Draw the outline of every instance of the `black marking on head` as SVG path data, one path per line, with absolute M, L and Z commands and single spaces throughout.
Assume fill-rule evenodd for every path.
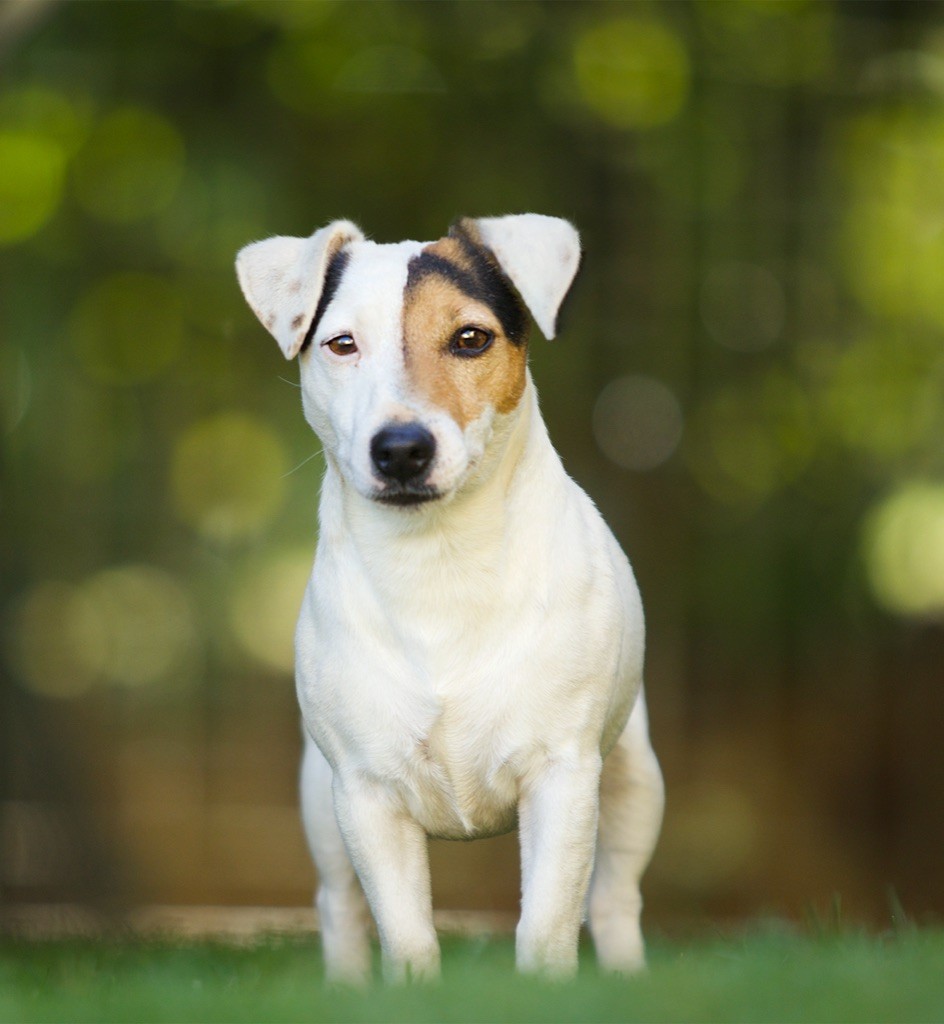
M 449 236 L 459 244 L 469 266 L 462 266 L 437 253 L 423 251 L 409 261 L 407 290 L 414 288 L 425 276 L 436 275 L 446 279 L 467 296 L 486 305 L 493 311 L 510 341 L 518 346 L 526 340 L 528 322 L 525 310 L 510 282 L 488 249 L 475 241 L 459 223 L 450 229 Z
M 432 252 L 424 251 L 410 259 L 408 273 L 407 290 L 414 286 L 427 276 L 436 275 L 444 278 L 471 297 L 478 299 L 479 295 L 474 293 L 477 289 L 470 273 L 445 257 Z
M 336 292 L 343 274 L 350 260 L 350 252 L 342 247 L 330 258 L 325 274 L 323 288 L 312 320 L 300 349 L 300 353 L 305 352 L 310 345 L 319 323 Z

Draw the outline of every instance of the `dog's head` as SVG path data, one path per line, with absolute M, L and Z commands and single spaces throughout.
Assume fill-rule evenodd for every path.
M 431 243 L 374 244 L 349 221 L 335 221 L 307 238 L 277 237 L 248 245 L 237 255 L 237 274 L 247 302 L 290 359 L 299 354 L 305 416 L 341 473 L 362 496 L 390 505 L 410 506 L 452 496 L 469 480 L 518 407 L 526 387 L 528 309 L 546 338 L 553 338 L 558 310 L 578 268 L 580 253 L 578 232 L 565 220 L 532 214 L 460 221 L 446 237 Z

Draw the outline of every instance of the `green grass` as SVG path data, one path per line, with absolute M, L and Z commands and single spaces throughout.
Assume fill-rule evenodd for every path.
M 628 981 L 599 975 L 587 950 L 576 982 L 553 985 L 514 976 L 511 940 L 445 940 L 441 984 L 354 992 L 324 986 L 315 940 L 271 937 L 243 947 L 207 942 L 155 941 L 0 941 L 0 1021 L 141 1022 L 424 1021 L 892 1021 L 944 1021 L 944 930 L 914 930 L 883 937 L 855 934 L 804 936 L 781 926 L 739 936 L 682 943 L 654 942 L 650 952 L 651 968 L 646 975 Z

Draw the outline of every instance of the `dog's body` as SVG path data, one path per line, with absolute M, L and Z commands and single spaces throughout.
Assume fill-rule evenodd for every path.
M 336 222 L 307 239 L 276 238 L 246 247 L 236 264 L 246 298 L 290 358 L 300 350 L 305 415 L 324 444 L 327 468 L 321 496 L 319 546 L 296 632 L 298 694 L 308 734 L 302 774 L 303 814 L 320 879 L 318 900 L 328 972 L 335 979 L 361 980 L 370 970 L 365 893 L 379 930 L 388 978 L 435 975 L 439 960 L 431 906 L 426 836 L 466 839 L 520 829 L 523 881 L 517 952 L 519 968 L 566 975 L 575 969 L 578 934 L 589 888 L 589 922 L 602 964 L 616 970 L 634 970 L 643 964 L 638 881 L 654 846 L 662 815 L 662 780 L 649 741 L 642 693 L 643 615 L 631 567 L 590 500 L 566 475 L 546 433 L 526 363 L 527 323 L 519 294 L 549 338 L 580 257 L 576 232 L 563 220 L 525 215 L 463 222 L 440 242 L 375 245 L 348 222 Z

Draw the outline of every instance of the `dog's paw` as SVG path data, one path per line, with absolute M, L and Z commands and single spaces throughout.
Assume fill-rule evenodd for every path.
M 402 958 L 391 956 L 384 956 L 383 967 L 384 980 L 389 984 L 398 985 L 435 982 L 440 978 L 440 954 L 438 945 Z

